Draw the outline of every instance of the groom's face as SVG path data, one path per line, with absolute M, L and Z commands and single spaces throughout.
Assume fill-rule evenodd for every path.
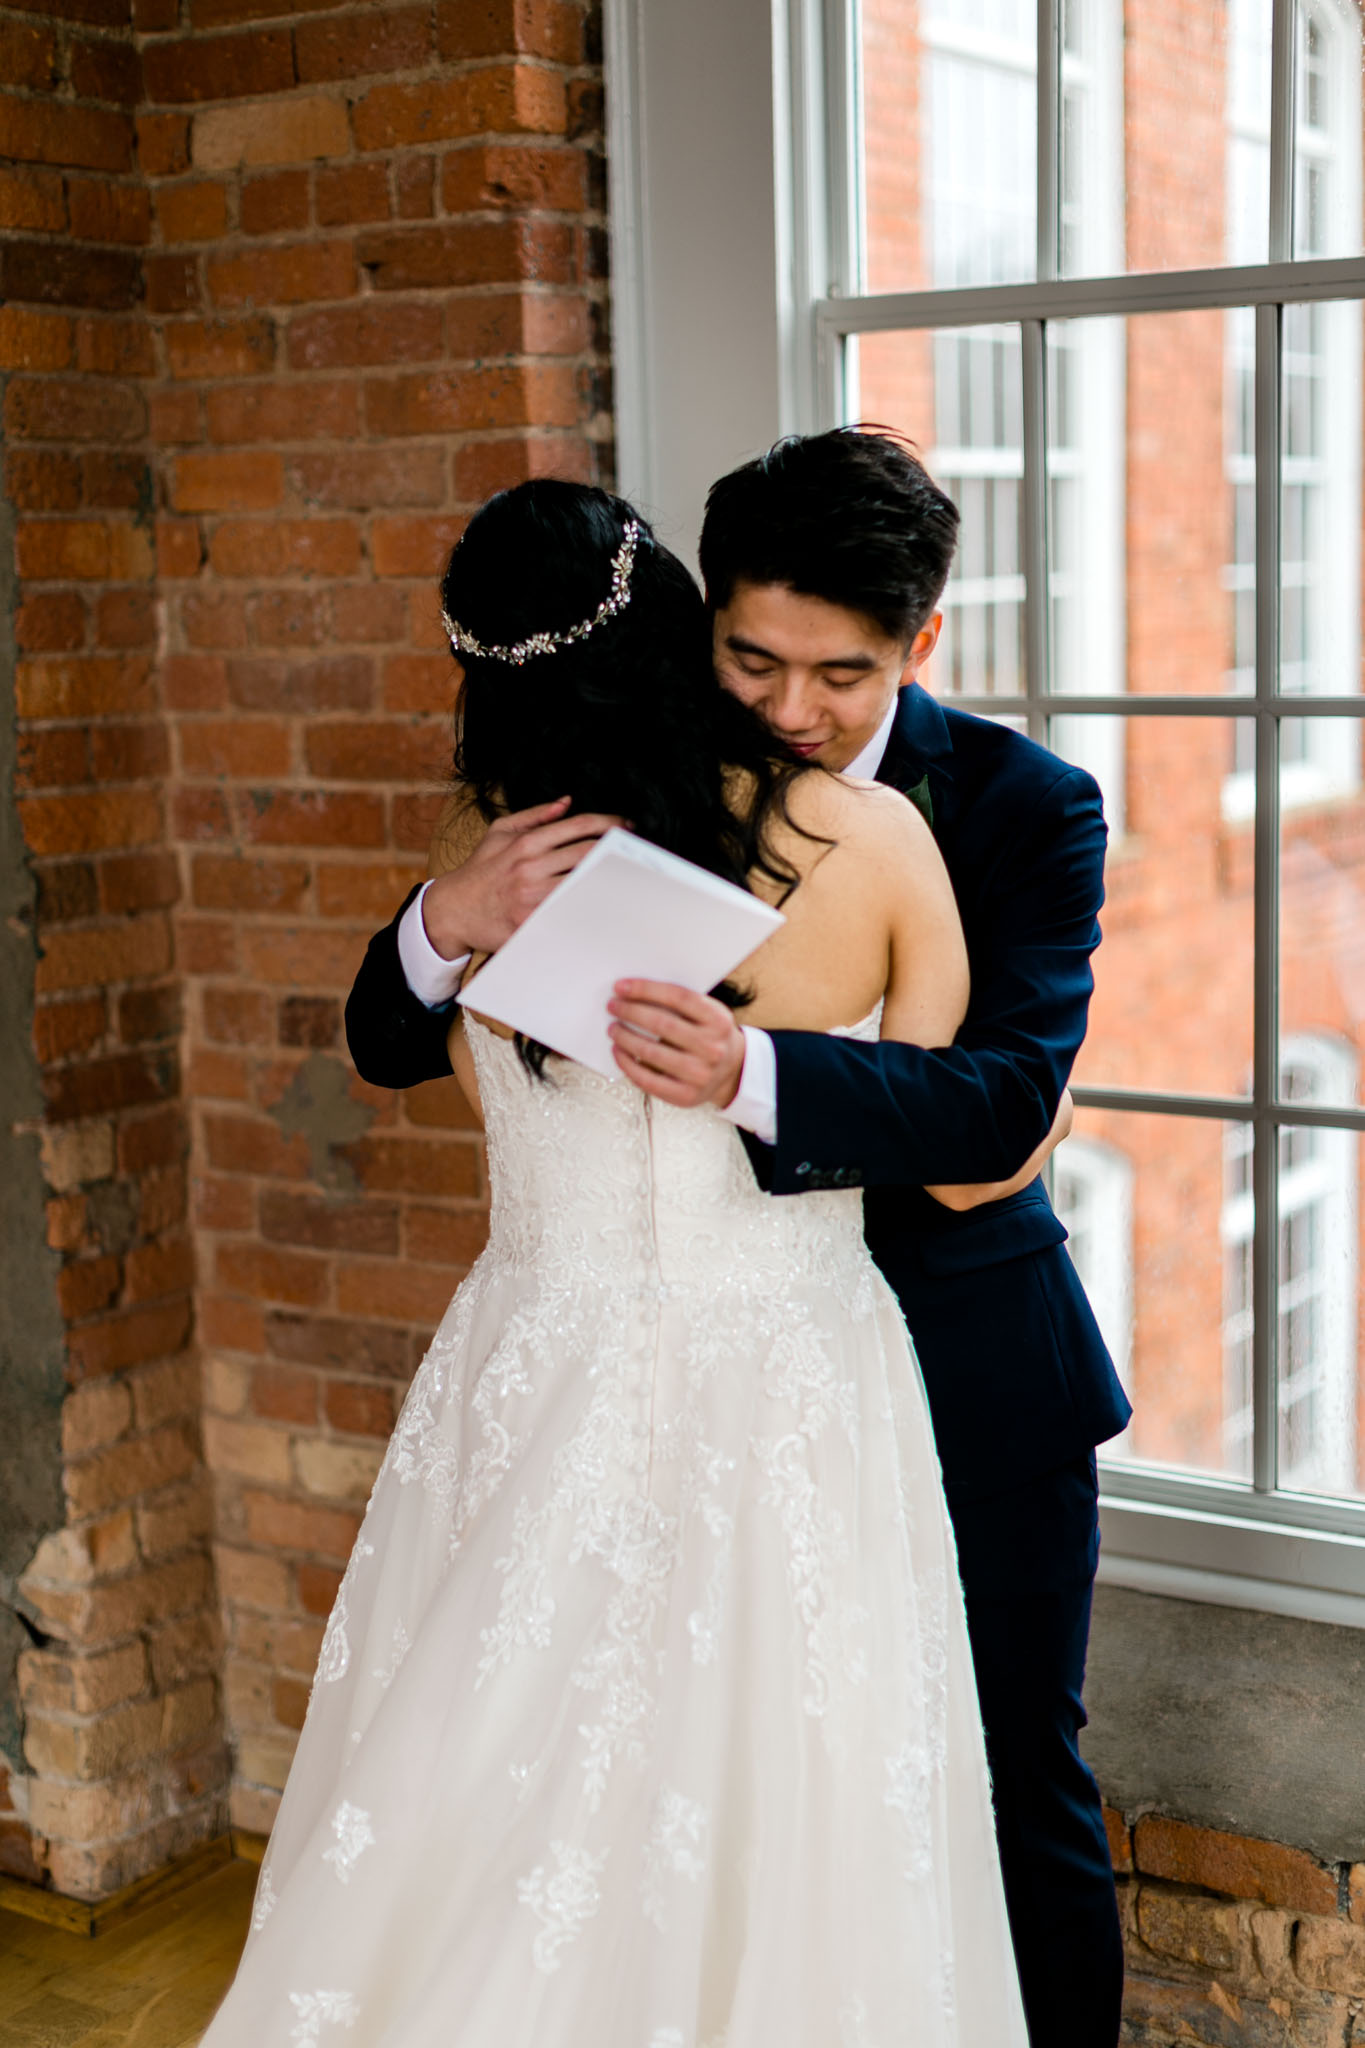
M 729 604 L 714 614 L 713 651 L 716 675 L 723 686 L 760 714 L 771 729 L 795 751 L 835 771 L 846 768 L 876 735 L 901 684 L 910 682 L 937 640 L 940 617 L 937 613 L 910 646 L 885 633 L 866 616 L 782 585 L 736 584 Z

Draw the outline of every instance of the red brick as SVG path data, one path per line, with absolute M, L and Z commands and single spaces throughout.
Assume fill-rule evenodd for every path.
M 206 412 L 210 438 L 219 443 L 298 441 L 312 439 L 349 440 L 359 434 L 359 393 L 353 382 L 323 381 L 305 383 L 229 386 L 207 392 Z
M 383 506 L 439 505 L 445 495 L 445 457 L 439 445 L 417 448 L 360 449 L 294 456 L 289 465 L 291 489 L 308 504 L 361 509 Z
M 142 292 L 141 261 L 135 252 L 119 249 L 97 249 L 49 239 L 33 240 L 14 238 L 0 246 L 0 285 L 7 299 L 107 309 L 127 308 L 136 304 Z
M 175 323 L 166 329 L 167 356 L 171 375 L 179 380 L 205 379 L 258 374 L 273 368 L 275 355 L 275 332 L 273 323 L 263 315 L 241 320 L 199 320 Z
M 294 34 L 299 83 L 323 82 L 386 72 L 420 69 L 428 62 L 431 52 L 430 9 L 411 7 L 380 11 L 377 7 L 349 17 L 336 17 L 325 22 L 302 24 Z
M 353 981 L 364 950 L 363 937 L 340 930 L 321 930 L 311 925 L 302 927 L 269 929 L 249 926 L 242 934 L 243 971 L 252 979 L 277 986 L 348 991 Z
M 1337 1909 L 1337 1877 L 1304 1852 L 1275 1843 L 1202 1829 L 1157 1815 L 1141 1816 L 1133 1831 L 1134 1859 L 1138 1872 L 1298 1912 L 1334 1916 Z
M 50 371 L 66 368 L 72 359 L 73 323 L 66 315 L 37 311 L 15 306 L 0 307 L 0 368 L 8 370 Z
M 254 1195 L 250 1184 L 237 1179 L 200 1173 L 196 1178 L 195 1222 L 201 1229 L 217 1231 L 247 1231 L 253 1227 L 255 1215 Z
M 224 521 L 210 539 L 209 558 L 216 572 L 227 577 L 264 578 L 295 574 L 354 575 L 360 560 L 360 534 L 354 520 Z
M 407 220 L 430 218 L 434 213 L 434 166 L 431 157 L 399 156 L 393 169 L 397 200 L 396 211 L 398 218 Z
M 72 40 L 70 48 L 70 79 L 75 96 L 128 107 L 135 107 L 143 97 L 142 65 L 138 50 L 130 44 L 106 39 L 96 41 Z
M 221 721 L 197 721 L 183 725 L 180 732 L 181 771 L 188 777 L 273 778 L 289 774 L 292 763 L 292 735 L 289 727 L 281 722 L 232 718 Z
M 99 645 L 106 648 L 136 649 L 154 644 L 157 631 L 157 607 L 153 592 L 141 589 L 115 589 L 98 598 L 96 609 L 96 638 Z
M 151 916 L 91 929 L 55 928 L 45 934 L 44 953 L 36 968 L 34 986 L 38 994 L 76 988 L 99 988 L 111 982 L 162 975 L 171 967 L 170 938 L 163 918 Z M 98 1089 L 102 1079 L 92 1070 L 82 1070 L 82 1076 L 70 1082 L 70 1087 Z M 118 1086 L 133 1089 L 141 1099 L 150 1099 L 143 1079 L 124 1075 Z M 109 1087 L 114 1090 L 116 1078 L 110 1070 Z M 91 1110 L 105 1106 L 92 1098 Z M 75 1108 L 67 1107 L 66 1114 L 77 1114 Z
M 90 772 L 88 731 L 81 726 L 34 731 L 24 731 L 19 734 L 15 767 L 15 788 L 21 790 L 68 788 L 88 780 Z
M 240 971 L 235 925 L 227 919 L 182 915 L 177 924 L 177 941 L 179 961 L 184 972 L 190 975 L 229 975 Z M 205 838 L 215 836 L 205 831 L 198 836 Z
M 399 1244 L 398 1213 L 396 1205 L 357 1201 L 346 1202 L 266 1189 L 260 1197 L 260 1235 L 269 1243 L 351 1253 L 397 1254 Z
M 335 5 L 335 0 L 191 0 L 191 21 L 195 31 L 239 25 L 263 19 L 300 14 L 319 10 L 326 11 Z
M 125 916 L 135 912 L 168 907 L 178 902 L 180 891 L 179 862 L 169 849 L 102 859 L 99 865 L 100 906 L 110 915 Z
M 1116 1874 L 1130 1874 L 1134 1869 L 1131 1833 L 1122 1814 L 1106 1805 L 1102 1810 L 1112 1865 Z
M 372 1261 L 349 1259 L 339 1267 L 337 1277 L 337 1305 L 343 1314 L 357 1314 L 430 1327 L 440 1321 L 448 1308 L 453 1291 L 452 1277 L 428 1266 L 413 1265 L 394 1260 Z
M 69 1370 L 74 1381 L 120 1371 L 180 1352 L 189 1335 L 191 1316 L 189 1300 L 159 1306 L 134 1308 L 90 1324 L 68 1337 Z
M 26 162 L 117 172 L 130 170 L 133 156 L 133 128 L 127 115 L 105 110 L 64 104 L 49 97 L 31 101 L 0 95 L 0 155 Z
M 180 16 L 180 0 L 132 0 L 132 19 L 134 28 L 143 33 L 163 32 L 178 27 Z
M 91 851 L 148 843 L 160 837 L 161 815 L 159 800 L 151 791 L 130 790 L 75 793 L 53 798 L 24 798 L 19 807 L 26 842 L 31 852 L 38 856 Z
M 404 1254 L 407 1259 L 444 1267 L 472 1265 L 487 1244 L 488 1216 L 484 1210 L 453 1210 L 409 1204 L 404 1211 Z
M 335 588 L 331 594 L 333 643 L 386 644 L 406 637 L 406 603 L 402 593 L 384 585 L 371 583 Z M 399 705 L 388 708 L 428 708 Z
M 196 443 L 202 438 L 198 393 L 187 390 L 162 389 L 149 394 L 149 423 L 151 440 L 159 446 Z
M 583 62 L 583 11 L 563 0 L 441 0 L 436 11 L 439 55 L 449 61 L 504 56 L 510 52 L 543 58 L 568 66 Z
M 278 648 L 314 647 L 323 644 L 329 636 L 330 606 L 328 592 L 285 589 L 248 600 L 244 624 L 249 624 L 252 639 L 257 645 Z
M 288 332 L 289 359 L 294 368 L 309 369 L 378 365 L 436 359 L 444 352 L 440 307 L 421 301 L 388 305 L 357 305 L 306 314 L 291 320 Z
M 372 1374 L 378 1373 L 395 1380 L 408 1380 L 417 1362 L 408 1336 L 381 1324 L 272 1311 L 265 1325 L 268 1348 L 274 1357 L 340 1372 Z
M 130 319 L 85 317 L 78 321 L 76 331 L 76 367 L 83 372 L 110 377 L 151 376 L 157 367 L 154 336 L 151 327 L 139 317 Z
M 228 839 L 231 835 L 231 825 L 225 793 L 220 789 L 189 789 L 179 788 L 172 793 L 172 820 L 174 837 L 185 842 L 202 842 Z M 182 929 L 181 941 L 182 951 L 187 940 Z
M 424 518 L 378 517 L 371 526 L 371 558 L 377 575 L 385 577 L 437 576 L 442 571 L 467 522 L 464 517 L 448 515 Z
M 302 661 L 265 657 L 235 660 L 228 664 L 228 682 L 233 703 L 244 709 L 299 714 L 370 708 L 373 692 L 373 675 L 371 659 L 357 655 L 328 656 Z
M 250 1404 L 253 1413 L 264 1419 L 309 1426 L 316 1424 L 318 1413 L 318 1381 L 313 1373 L 272 1365 L 255 1367 L 251 1376 Z
M 183 512 L 268 509 L 281 503 L 284 487 L 283 461 L 280 454 L 262 449 L 246 453 L 212 451 L 188 453 L 174 458 L 172 494 L 176 510 Z
M 123 386 L 95 384 L 79 380 L 14 378 L 6 391 L 5 423 L 15 438 L 49 440 L 67 444 L 73 441 L 126 442 L 141 439 L 146 432 L 146 410 L 140 394 Z
M 169 741 L 164 725 L 158 722 L 133 725 L 96 725 L 91 734 L 94 776 L 97 783 L 108 784 L 153 779 L 164 775 L 169 763 Z
M 365 151 L 406 147 L 488 133 L 564 133 L 566 105 L 564 80 L 555 73 L 523 65 L 502 65 L 411 84 L 378 86 L 356 102 L 352 117 L 357 149 Z
M 56 82 L 56 40 L 50 29 L 11 20 L 0 22 L 0 76 L 9 87 L 49 91 Z
M 247 638 L 246 610 L 239 595 L 230 595 L 210 589 L 188 592 L 180 603 L 180 620 L 185 639 L 192 648 L 237 650 L 245 646 Z
M 390 840 L 395 849 L 425 856 L 446 798 L 442 790 L 403 794 L 392 798 Z
M 383 162 L 372 161 L 319 170 L 316 175 L 316 206 L 318 223 L 324 227 L 388 220 L 390 214 L 388 172 Z
M 178 1037 L 183 1025 L 182 991 L 177 981 L 158 986 L 127 989 L 120 994 L 118 1002 L 119 1036 L 126 1046 L 133 1047 Z
M 80 462 L 73 456 L 45 449 L 17 449 L 10 452 L 5 465 L 6 496 L 17 510 L 52 511 L 77 510 L 81 501 Z
M 288 170 L 248 179 L 243 183 L 240 206 L 241 225 L 244 232 L 250 234 L 270 234 L 304 228 L 309 224 L 309 174 L 307 170 Z
M 58 1276 L 57 1299 L 62 1315 L 68 1323 L 84 1321 L 109 1305 L 118 1293 L 121 1285 L 121 1268 L 117 1259 L 105 1257 L 75 1261 L 64 1266 Z
M 227 306 L 290 304 L 350 297 L 356 288 L 355 263 L 349 240 L 285 244 L 248 250 L 212 259 L 208 266 L 208 289 L 215 304 Z
M 145 175 L 158 178 L 175 175 L 189 168 L 189 120 L 185 115 L 157 113 L 139 115 L 136 123 L 139 166 Z
M 195 310 L 203 304 L 199 258 L 192 253 L 176 254 L 149 254 L 144 261 L 144 295 L 148 310 L 156 314 L 177 314 Z
M 202 1020 L 204 1033 L 209 1039 L 238 1044 L 269 1044 L 272 1037 L 272 1006 L 269 999 L 258 992 L 230 986 L 222 987 L 207 986 L 202 992 Z M 216 865 L 220 868 L 239 866 L 236 858 L 223 857 Z M 197 859 L 194 866 L 195 887 L 198 887 L 199 863 Z
M 221 657 L 177 655 L 164 658 L 161 670 L 162 685 L 167 705 L 174 710 L 201 711 L 224 709 L 228 702 L 227 665 Z
M 479 1120 L 466 1099 L 457 1081 L 453 1077 L 432 1081 L 405 1091 L 402 1099 L 406 1121 L 417 1128 L 476 1130 L 480 1128 Z
M 21 575 L 39 580 L 92 580 L 101 582 L 141 580 L 150 576 L 153 556 L 145 533 L 135 526 L 101 521 L 68 519 L 60 521 L 26 521 L 19 524 L 16 540 L 16 561 Z
M 37 719 L 86 718 L 118 713 L 140 713 L 155 710 L 155 696 L 149 660 L 142 656 L 114 657 L 106 655 L 19 663 L 16 678 L 16 701 L 20 716 Z
M 297 1568 L 297 1581 L 300 1604 L 306 1612 L 321 1616 L 329 1615 L 340 1587 L 341 1573 L 321 1565 L 303 1563 Z
M 339 1003 L 333 998 L 292 996 L 280 1000 L 277 1011 L 277 1036 L 282 1046 L 330 1049 L 339 1044 L 341 1033 L 341 1011 Z
M 305 734 L 305 754 L 309 773 L 321 780 L 371 782 L 379 781 L 422 782 L 441 776 L 449 746 L 447 735 L 434 733 L 425 723 L 387 721 L 383 723 L 359 722 L 311 726 Z
M 34 229 L 57 232 L 67 224 L 63 182 L 57 173 L 32 167 L 13 169 L 0 167 L 0 229 Z
M 202 1343 L 254 1355 L 262 1354 L 265 1349 L 264 1329 L 265 1317 L 260 1305 L 207 1292 L 201 1286 L 198 1296 L 197 1332 Z
M 156 195 L 157 218 L 163 240 L 170 243 L 214 240 L 224 234 L 227 228 L 227 187 L 221 182 L 199 180 L 159 188 Z
M 156 526 L 156 560 L 159 577 L 169 580 L 179 580 L 197 575 L 203 563 L 203 537 L 196 522 L 183 520 L 159 519 Z
M 19 609 L 16 620 L 16 637 L 20 650 L 45 652 L 68 651 L 82 648 L 86 635 L 87 615 L 85 603 L 77 594 L 68 592 L 45 592 L 27 599 Z
M 251 1079 L 248 1062 L 240 1056 L 208 1048 L 198 1048 L 192 1055 L 187 1076 L 187 1085 L 196 1101 L 249 1102 L 251 1095 Z
M 393 1390 L 388 1386 L 334 1381 L 327 1384 L 324 1396 L 324 1411 L 328 1424 L 339 1432 L 385 1439 L 392 1430 L 395 1417 Z
M 364 1187 L 371 1192 L 392 1192 L 415 1196 L 474 1197 L 480 1192 L 477 1151 L 472 1144 L 456 1140 L 428 1140 L 404 1137 L 369 1137 L 340 1148 L 355 1170 Z M 414 1314 L 408 1320 L 422 1320 Z
M 323 916 L 387 923 L 410 889 L 424 878 L 424 867 L 416 861 L 404 864 L 387 861 L 379 863 L 337 863 L 320 865 L 317 873 L 319 914 Z
M 142 450 L 89 450 L 81 456 L 82 494 L 86 504 L 91 508 L 140 511 L 150 502 L 154 491 L 153 479 Z
M 554 476 L 580 482 L 596 481 L 595 454 L 590 444 L 581 436 L 535 434 L 467 442 L 456 449 L 453 464 L 454 493 L 461 502 L 479 505 L 495 492 L 509 488 L 531 476 Z
M 466 219 L 444 224 L 370 229 L 356 238 L 356 259 L 370 273 L 374 289 L 384 292 L 436 287 L 445 288 L 524 281 L 542 284 L 564 284 L 574 281 L 574 230 L 567 224 L 538 217 L 522 216 L 490 220 Z
M 148 1301 L 182 1293 L 192 1287 L 194 1279 L 194 1249 L 189 1239 L 181 1238 L 167 1243 L 136 1246 L 128 1252 L 125 1263 L 128 1302 Z
M 205 40 L 199 36 L 149 45 L 144 54 L 145 91 L 149 101 L 165 103 L 197 103 L 286 91 L 295 84 L 290 36 L 286 29 Z
M 106 1036 L 108 1021 L 104 996 L 92 996 L 71 1001 L 45 1004 L 37 1009 L 34 1024 L 34 1044 L 39 1061 L 44 1064 L 90 1050 Z
M 359 1516 L 342 1510 L 309 1506 L 262 1493 L 248 1493 L 244 1497 L 249 1542 L 276 1550 L 295 1551 L 312 1558 L 342 1562 L 348 1558 L 358 1532 Z
M 442 205 L 448 214 L 513 208 L 576 212 L 587 204 L 587 160 L 584 152 L 574 146 L 544 147 L 484 144 L 465 147 L 446 157 L 442 173 Z
M 371 846 L 383 844 L 383 805 L 379 798 L 358 793 L 266 790 L 238 796 L 236 816 L 241 837 L 258 844 L 309 846 Z
M 306 1715 L 311 1689 L 309 1682 L 301 1679 L 276 1675 L 271 1683 L 271 1705 L 274 1718 L 281 1726 L 293 1730 L 301 1730 Z
M 533 426 L 539 429 L 576 425 L 583 413 L 576 370 L 569 365 L 539 363 L 527 365 L 502 365 L 447 372 L 418 372 L 386 380 L 373 380 L 366 386 L 366 420 L 370 432 L 382 436 L 445 434 L 501 427 Z
M 209 108 L 195 117 L 193 151 L 196 164 L 203 170 L 230 170 L 240 166 L 267 166 L 301 163 L 320 158 L 341 157 L 350 154 L 351 139 L 345 102 L 325 94 L 295 94 L 253 104 L 226 104 Z
M 219 1244 L 216 1256 L 217 1283 L 227 1291 L 303 1307 L 320 1305 L 328 1295 L 329 1262 L 261 1244 Z
M 81 240 L 144 245 L 151 238 L 150 195 L 144 187 L 112 185 L 105 181 L 74 178 L 68 181 L 68 204 L 71 232 Z
M 247 914 L 263 912 L 289 914 L 301 909 L 308 890 L 310 869 L 304 862 L 201 854 L 193 857 L 191 889 L 194 902 L 200 908 Z M 270 1035 L 268 1020 L 258 1042 L 268 1042 Z M 252 996 L 251 1002 L 264 1008 L 263 998 Z

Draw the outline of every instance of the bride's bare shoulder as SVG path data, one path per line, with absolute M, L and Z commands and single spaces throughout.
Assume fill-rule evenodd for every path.
M 889 864 L 902 871 L 936 855 L 932 836 L 919 810 L 904 794 L 883 784 L 824 773 L 811 773 L 798 778 L 789 791 L 788 812 L 796 831 L 793 838 L 806 833 L 828 842 L 830 851 Z M 797 858 L 804 868 L 811 857 Z

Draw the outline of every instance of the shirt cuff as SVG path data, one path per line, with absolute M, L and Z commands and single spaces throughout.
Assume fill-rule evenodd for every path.
M 454 960 L 445 959 L 431 943 L 424 925 L 422 907 L 426 892 L 432 884 L 428 880 L 413 900 L 400 921 L 397 934 L 398 953 L 408 988 L 427 1009 L 435 1010 L 448 1004 L 458 991 L 472 956 L 467 953 Z
M 775 1047 L 768 1033 L 754 1027 L 742 1026 L 746 1050 L 739 1086 L 734 1099 L 721 1113 L 725 1118 L 769 1145 L 777 1143 L 777 1076 Z

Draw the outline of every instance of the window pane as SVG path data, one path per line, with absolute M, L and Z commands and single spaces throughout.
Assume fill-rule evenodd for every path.
M 1361 1066 L 1365 1055 L 1365 790 L 1362 786 L 1365 727 L 1359 719 L 1287 719 L 1282 724 L 1281 779 L 1280 1027 L 1282 1068 L 1295 1077 L 1296 1092 L 1285 1098 L 1339 1106 L 1361 1102 Z
M 1048 474 L 1052 578 L 1051 654 L 1054 690 L 1069 694 L 1249 694 L 1254 688 L 1254 447 L 1251 410 L 1255 331 L 1243 314 L 1201 311 L 1048 324 Z
M 1362 249 L 1361 182 L 1362 31 L 1360 11 L 1354 0 L 1297 0 L 1297 38 L 1294 222 L 1294 255 L 1303 258 L 1353 255 Z
M 1134 1420 L 1120 1438 L 1100 1447 L 1102 1459 L 1135 1459 L 1233 1478 L 1249 1478 L 1251 1469 L 1251 1323 L 1250 1260 L 1252 1195 L 1242 1127 L 1206 1119 L 1078 1110 L 1074 1137 L 1058 1148 L 1053 1168 L 1054 1199 L 1071 1233 L 1070 1250 L 1134 1406 Z
M 1360 1496 L 1365 1490 L 1365 1467 L 1362 1463 L 1362 1299 L 1359 1285 L 1362 1139 L 1352 1131 L 1297 1127 L 1280 1131 L 1278 1325 L 1279 1484 L 1283 1487 L 1306 1492 Z M 1317 1052 L 1310 1040 L 1297 1047 L 1291 1040 L 1285 1047 L 1281 1087 L 1292 1099 L 1312 1099 Z
M 1287 305 L 1283 311 L 1281 561 L 1281 687 L 1287 694 L 1354 695 L 1361 689 L 1361 577 L 1360 554 L 1362 442 L 1361 394 L 1362 314 L 1358 301 Z
M 944 599 L 944 627 L 939 647 L 921 679 L 939 695 L 1015 696 L 1025 688 L 1024 593 L 1021 521 L 1022 395 L 1019 329 L 1015 325 L 909 334 L 863 335 L 849 346 L 858 392 L 856 409 L 862 418 L 901 429 L 916 443 L 935 478 L 957 503 L 962 519 L 958 551 Z
M 1029 0 L 862 0 L 863 161 L 867 285 L 874 291 L 1023 281 L 1034 277 L 1036 260 L 1036 5 Z
M 1253 1039 L 1253 857 L 1251 819 L 1228 820 L 1221 796 L 1236 755 L 1236 720 L 1199 718 L 1123 718 L 1075 714 L 1051 720 L 1054 750 L 1098 774 L 1110 827 L 1102 942 L 1094 959 L 1095 987 L 1088 1032 L 1074 1072 L 1078 1083 L 1141 1088 L 1167 1093 L 1250 1094 Z

